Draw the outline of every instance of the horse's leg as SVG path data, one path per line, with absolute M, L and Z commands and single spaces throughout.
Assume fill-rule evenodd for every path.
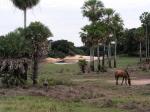
M 124 79 L 124 77 L 123 77 L 121 85 L 123 85 Z
M 118 77 L 115 77 L 116 81 L 116 85 L 118 85 Z
M 125 83 L 127 86 L 127 78 L 125 78 Z

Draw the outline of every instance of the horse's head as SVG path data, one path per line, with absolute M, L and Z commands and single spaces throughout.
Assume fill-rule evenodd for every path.
M 128 83 L 130 87 L 131 85 L 131 80 L 132 79 L 128 78 Z
M 127 68 L 125 71 L 128 78 L 128 83 L 130 87 L 131 85 L 131 81 L 130 76 L 127 70 Z

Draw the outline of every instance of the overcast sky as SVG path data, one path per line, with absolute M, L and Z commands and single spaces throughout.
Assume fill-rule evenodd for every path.
M 82 17 L 81 8 L 85 0 L 41 0 L 41 2 L 36 7 L 31 10 L 28 10 L 28 14 L 27 23 L 28 24 L 32 21 L 40 21 L 50 28 L 50 29 L 54 35 L 53 40 L 64 39 L 74 42 L 76 46 L 79 46 L 83 44 L 80 40 L 79 34 L 81 27 L 82 27 L 89 22 L 86 20 L 87 19 Z M 120 13 L 121 16 L 124 21 L 125 27 L 127 28 L 131 28 L 140 26 L 139 16 L 145 11 L 150 11 L 150 0 L 103 0 L 104 5 L 108 8 L 112 8 L 116 10 L 116 12 Z M 19 10 L 12 5 L 11 0 L 0 0 L 0 35 L 2 35 L 6 34 L 11 31 L 12 31 L 17 28 L 23 26 L 23 12 Z

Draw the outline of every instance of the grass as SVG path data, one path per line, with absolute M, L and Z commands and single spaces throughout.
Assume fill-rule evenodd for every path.
M 68 102 L 63 102 L 50 99 L 46 97 L 40 97 L 22 96 L 19 96 L 15 97 L 0 97 L 0 112 L 32 112 L 111 112 L 125 112 L 118 109 L 112 108 L 103 108 L 101 109 L 96 107 L 90 106 L 87 104 L 78 103 Z
M 106 80 L 112 79 L 114 78 L 112 73 L 110 72 L 106 73 L 81 75 L 79 68 L 77 64 L 62 65 L 50 64 L 41 64 L 40 66 L 39 81 L 42 86 L 44 79 L 48 79 L 49 82 L 51 86 L 59 85 L 63 85 L 67 87 L 71 86 L 73 89 L 76 84 L 80 86 L 84 86 L 84 88 L 88 87 L 92 89 L 97 89 L 97 91 L 102 93 L 103 95 L 101 96 L 92 98 L 92 94 L 86 94 L 91 96 L 90 97 L 89 99 L 83 99 L 78 100 L 78 99 L 70 101 L 64 101 L 45 96 L 17 95 L 8 96 L 6 95 L 5 97 L 0 95 L 0 112 L 54 112 L 128 112 L 132 110 L 122 109 L 117 106 L 120 105 L 124 105 L 129 103 L 136 102 L 136 105 L 147 105 L 144 108 L 148 107 L 150 101 L 149 94 L 150 90 L 149 86 L 136 87 L 116 86 L 113 84 L 108 83 Z M 129 65 L 137 65 L 138 59 L 139 58 L 125 57 L 119 57 L 118 64 L 119 68 L 124 68 Z M 102 101 L 106 99 L 108 99 L 112 100 L 113 106 L 108 106 L 107 108 L 107 102 Z M 140 71 L 136 74 L 143 74 L 148 76 L 149 73 Z M 106 107 L 103 107 L 99 106 L 103 103 L 106 103 Z M 11 93 L 11 90 L 6 90 Z M 96 80 L 90 80 L 92 79 L 98 79 Z M 89 89 L 87 92 L 90 91 Z M 95 101 L 95 103 L 92 102 Z M 75 80 L 77 81 L 72 81 Z M 1 90 L 0 93 L 1 95 Z
M 118 57 L 118 67 L 124 67 L 122 68 L 129 66 L 137 65 L 138 61 L 139 61 L 138 58 L 132 57 Z

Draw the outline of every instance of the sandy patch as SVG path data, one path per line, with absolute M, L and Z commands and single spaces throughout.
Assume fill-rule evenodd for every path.
M 138 86 L 142 85 L 146 85 L 150 84 L 150 79 L 140 79 L 136 80 L 132 80 L 131 84 L 132 82 L 132 85 L 137 85 Z M 115 80 L 110 80 L 107 82 L 112 83 L 116 84 L 115 83 Z M 121 81 L 123 80 L 119 80 L 120 85 L 121 83 Z
M 63 59 L 57 58 L 47 58 L 44 60 L 43 61 L 43 62 L 48 63 L 56 63 L 60 61 L 64 61 L 66 63 L 77 63 L 79 60 L 84 59 L 89 62 L 90 60 L 90 56 L 76 55 L 74 56 L 68 56 Z M 97 57 L 94 57 L 94 60 L 97 60 Z M 102 59 L 102 58 L 101 57 L 101 59 Z

